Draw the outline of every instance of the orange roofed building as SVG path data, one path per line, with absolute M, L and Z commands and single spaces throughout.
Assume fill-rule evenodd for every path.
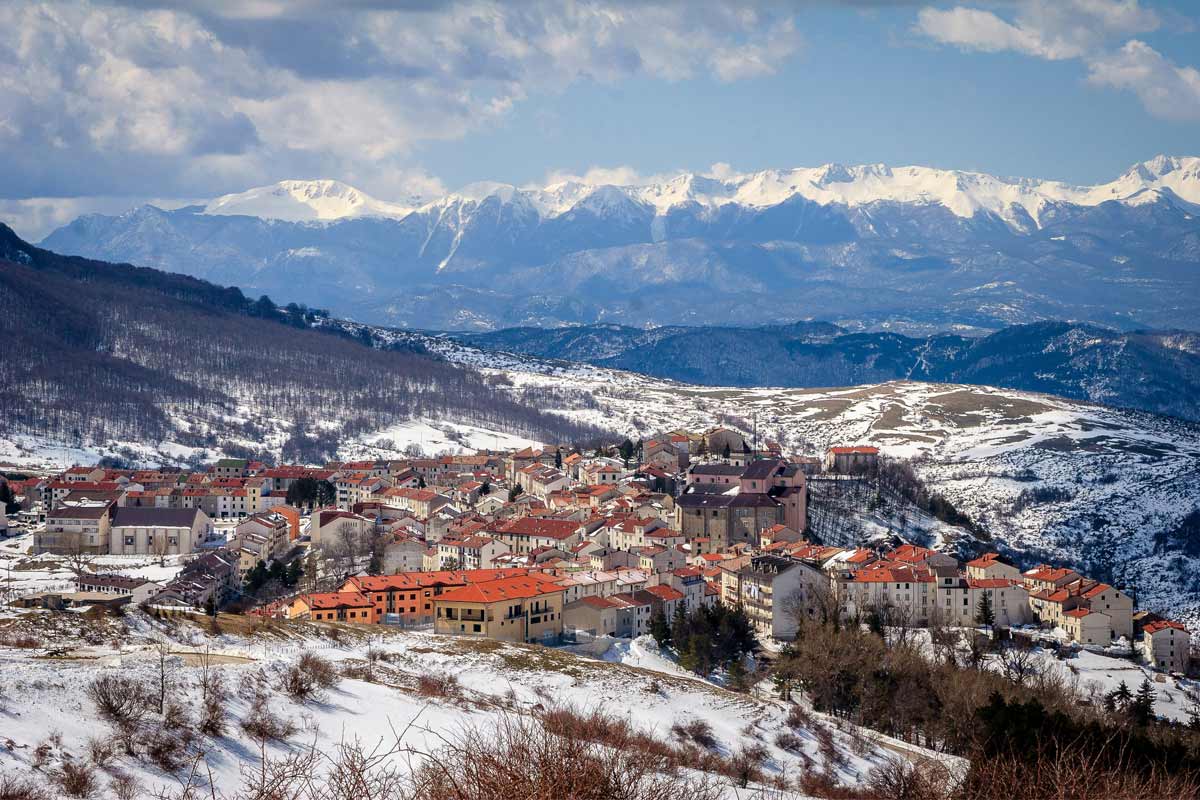
M 340 592 L 360 593 L 369 599 L 375 611 L 374 622 L 409 626 L 431 624 L 434 620 L 433 600 L 444 592 L 479 582 L 488 582 L 506 578 L 523 577 L 529 573 L 527 569 L 481 569 L 477 570 L 443 570 L 400 573 L 391 575 L 350 577 L 340 588 Z
M 371 624 L 376 621 L 374 608 L 370 600 L 361 593 L 341 591 L 298 595 L 284 610 L 285 616 L 291 619 L 334 622 L 346 622 L 364 624 Z
M 533 642 L 552 640 L 560 636 L 563 629 L 563 588 L 554 577 L 541 573 L 529 574 L 478 582 L 448 590 L 433 598 L 436 633 L 474 636 L 504 641 Z

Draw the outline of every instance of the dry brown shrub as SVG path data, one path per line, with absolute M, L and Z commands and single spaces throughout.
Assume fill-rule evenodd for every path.
M 961 793 L 975 800 L 1040 800 L 1047 797 L 1070 798 L 1074 800 L 1108 800 L 1115 797 L 1124 800 L 1195 800 L 1200 797 L 1200 783 L 1195 775 L 1171 770 L 1162 765 L 1143 770 L 1124 768 L 1111 755 L 1088 757 L 1073 748 L 1062 748 L 1056 754 L 1044 753 L 1032 760 L 1020 760 L 1009 757 L 994 757 L 974 759 Z
M 247 717 L 241 721 L 240 726 L 245 733 L 260 742 L 275 741 L 284 741 L 296 734 L 297 726 L 290 718 L 277 715 L 263 703 L 256 706 Z
M 119 772 L 110 777 L 109 788 L 110 792 L 119 800 L 137 800 L 144 796 L 141 784 L 131 774 Z
M 311 675 L 317 686 L 323 689 L 329 689 L 336 685 L 339 677 L 337 669 L 332 662 L 315 654 L 306 652 L 300 658 L 296 664 Z
M 561 735 L 527 717 L 504 715 L 492 729 L 469 729 L 450 741 L 422 765 L 415 777 L 416 800 L 511 800 L 515 798 L 570 798 L 574 800 L 661 800 L 686 797 L 695 800 L 718 800 L 722 788 L 710 777 L 686 774 L 665 764 L 656 755 L 636 750 L 613 750 L 594 741 Z
M 79 798 L 91 798 L 99 791 L 99 786 L 95 771 L 92 767 L 84 763 L 67 761 L 63 763 L 60 769 L 54 776 L 55 782 L 67 796 Z
M 423 674 L 417 677 L 417 693 L 424 697 L 454 699 L 461 697 L 462 689 L 456 677 L 450 674 L 438 675 L 427 675 Z
M 52 800 L 50 793 L 39 783 L 30 778 L 13 774 L 0 774 L 0 800 Z
M 95 736 L 88 739 L 86 745 L 89 758 L 94 765 L 100 768 L 104 768 L 111 760 L 115 754 L 116 748 L 116 742 L 111 738 L 104 736 Z
M 110 673 L 97 676 L 89 686 L 88 693 L 102 718 L 115 725 L 127 727 L 136 725 L 146 714 L 150 705 L 149 690 L 143 683 L 127 676 Z
M 710 749 L 716 747 L 716 740 L 710 724 L 705 720 L 697 718 L 684 722 L 677 722 L 673 724 L 671 730 L 673 735 L 677 738 L 685 741 L 689 741 L 703 748 Z

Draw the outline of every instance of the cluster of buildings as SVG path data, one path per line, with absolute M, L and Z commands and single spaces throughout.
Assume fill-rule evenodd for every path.
M 1123 638 L 1138 645 L 1148 661 L 1161 669 L 1183 670 L 1191 647 L 1186 629 L 1177 623 L 1134 612 L 1132 599 L 1116 588 L 1062 568 L 1040 566 L 1023 571 L 993 552 L 962 564 L 953 556 L 908 544 L 881 550 L 824 546 L 806 540 L 808 480 L 818 472 L 859 473 L 873 469 L 880 455 L 874 447 L 833 447 L 822 458 L 785 456 L 774 442 L 759 446 L 729 428 L 701 432 L 675 431 L 626 447 L 623 457 L 559 447 L 387 461 L 334 462 L 317 467 L 224 459 L 203 472 L 135 471 L 82 468 L 15 486 L 24 503 L 34 499 L 44 511 L 45 525 L 37 534 L 37 548 L 58 553 L 73 547 L 114 554 L 177 554 L 189 560 L 187 574 L 150 594 L 197 606 L 233 595 L 254 565 L 292 560 L 305 552 L 369 540 L 379 555 L 374 571 L 324 576 L 331 591 L 298 593 L 258 611 L 290 618 L 368 624 L 431 626 L 438 632 L 519 641 L 549 641 L 570 630 L 617 637 L 648 633 L 651 619 L 719 602 L 743 608 L 761 635 L 788 639 L 803 619 L 832 613 L 851 619 L 879 613 L 889 625 L 974 627 L 985 604 L 995 626 L 1041 626 L 1082 645 L 1103 646 Z M 301 483 L 310 491 L 287 502 L 289 490 Z

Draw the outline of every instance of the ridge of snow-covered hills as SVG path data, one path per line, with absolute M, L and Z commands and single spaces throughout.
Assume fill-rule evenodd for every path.
M 411 199 L 406 203 L 385 202 L 372 197 L 358 189 L 336 180 L 320 179 L 316 180 L 284 180 L 268 186 L 256 187 L 241 192 L 223 195 L 206 204 L 202 213 L 210 215 L 240 215 L 297 222 L 302 221 L 329 220 L 368 216 L 401 218 L 421 204 Z
M 761 324 L 820 318 L 846 327 L 927 334 L 963 326 L 988 330 L 1049 319 L 1076 320 L 1120 328 L 1193 328 L 1200 276 L 1192 267 L 1200 257 L 1200 159 L 1158 157 L 1105 184 L 1089 187 L 923 167 L 837 166 L 716 176 L 685 174 L 647 185 L 611 186 L 567 181 L 536 188 L 483 182 L 418 206 L 416 200 L 389 204 L 333 182 L 288 182 L 169 211 L 146 205 L 116 216 L 86 215 L 52 233 L 41 244 L 57 252 L 184 273 L 275 300 L 326 308 L 338 316 L 399 327 L 468 331 L 511 327 L 614 323 L 637 326 Z
M 425 204 L 412 197 L 402 202 L 386 202 L 336 180 L 288 180 L 217 198 L 204 207 L 204 214 L 242 215 L 291 221 L 328 220 L 365 216 L 402 218 L 418 210 L 444 209 L 493 197 L 504 203 L 527 207 L 543 219 L 557 218 L 576 209 L 606 210 L 629 202 L 662 215 L 679 206 L 694 204 L 711 210 L 727 205 L 758 209 L 768 208 L 798 197 L 823 205 L 862 206 L 884 201 L 911 204 L 939 204 L 965 219 L 985 210 L 1019 227 L 1031 219 L 1038 227 L 1044 210 L 1054 204 L 1094 206 L 1111 201 L 1140 205 L 1170 193 L 1187 203 L 1200 204 L 1200 157 L 1173 157 L 1161 155 L 1133 166 L 1111 182 L 1083 187 L 1053 180 L 996 177 L 985 173 L 920 166 L 854 165 L 828 164 L 811 168 L 774 169 L 717 177 L 687 172 L 659 181 L 643 184 L 618 185 L 563 181 L 537 187 L 483 181 Z

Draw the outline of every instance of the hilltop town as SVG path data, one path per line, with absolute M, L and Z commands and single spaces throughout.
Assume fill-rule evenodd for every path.
M 9 475 L 0 486 L 10 511 L 9 536 L 21 534 L 27 556 L 58 556 L 71 570 L 69 585 L 13 584 L 11 566 L 5 591 L 8 604 L 47 608 L 133 603 L 214 614 L 224 609 L 259 616 L 431 630 L 438 633 L 547 644 L 598 636 L 635 638 L 651 632 L 656 622 L 719 606 L 742 612 L 762 641 L 788 642 L 806 619 L 837 617 L 886 627 L 1002 629 L 1038 642 L 1123 653 L 1161 671 L 1188 672 L 1192 641 L 1187 626 L 1148 609 L 1136 609 L 1131 593 L 1062 565 L 1020 564 L 1019 554 L 945 552 L 892 537 L 866 546 L 838 546 L 817 541 L 809 517 L 810 484 L 850 488 L 889 468 L 875 447 L 837 446 L 819 456 L 785 456 L 773 441 L 760 446 L 730 428 L 702 432 L 681 431 L 589 451 L 563 446 L 388 461 L 335 462 L 319 466 L 273 465 L 242 459 L 221 459 L 202 471 L 75 466 L 54 475 Z M 147 557 L 162 565 L 153 578 L 121 566 L 145 564 Z

